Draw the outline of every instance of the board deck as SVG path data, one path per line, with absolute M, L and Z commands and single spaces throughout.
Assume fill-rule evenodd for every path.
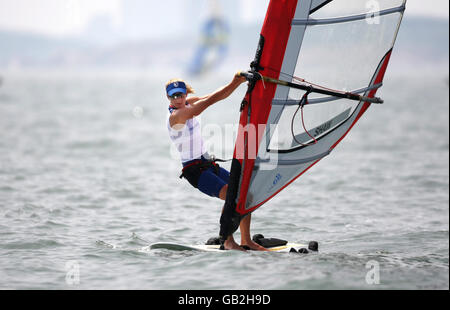
M 177 251 L 194 251 L 215 252 L 226 252 L 220 249 L 220 245 L 187 245 L 172 243 L 158 242 L 150 245 L 150 249 L 163 249 Z M 276 252 L 289 252 L 293 249 L 297 251 L 302 248 L 307 248 L 308 245 L 296 243 L 287 243 L 287 245 L 268 248 L 269 251 Z

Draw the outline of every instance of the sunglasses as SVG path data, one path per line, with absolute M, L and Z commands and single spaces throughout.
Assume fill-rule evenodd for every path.
M 173 99 L 178 99 L 183 97 L 184 93 L 183 93 L 179 92 L 181 93 L 176 93 L 171 96 L 169 97 Z

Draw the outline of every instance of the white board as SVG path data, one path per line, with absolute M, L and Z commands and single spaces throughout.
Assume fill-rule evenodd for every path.
M 187 245 L 172 243 L 159 242 L 154 244 L 150 245 L 150 249 L 164 249 L 176 251 L 194 251 L 215 252 L 227 252 L 220 249 L 220 245 Z M 268 248 L 269 251 L 276 252 L 290 252 L 292 248 L 297 251 L 301 248 L 308 248 L 308 245 L 295 243 L 287 243 L 287 245 Z

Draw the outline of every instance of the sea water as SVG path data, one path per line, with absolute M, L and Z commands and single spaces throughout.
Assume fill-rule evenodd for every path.
M 149 245 L 155 242 L 201 243 L 218 234 L 222 202 L 204 195 L 179 178 L 181 165 L 171 146 L 166 127 L 167 103 L 164 92 L 166 78 L 139 74 L 93 75 L 41 74 L 5 74 L 0 93 L 0 289 L 361 289 L 449 289 L 449 95 L 448 76 L 432 76 L 426 79 L 403 76 L 389 76 L 379 94 L 387 103 L 372 106 L 342 143 L 326 158 L 252 215 L 252 232 L 297 242 L 319 241 L 319 254 L 293 254 L 227 251 L 222 253 L 176 252 L 165 250 L 150 250 Z M 233 127 L 239 119 L 239 106 L 246 87 L 242 85 L 230 98 L 211 107 L 202 116 L 204 134 L 209 150 L 224 158 L 231 158 L 233 151 Z M 191 81 L 198 94 L 206 94 L 227 83 L 228 77 Z

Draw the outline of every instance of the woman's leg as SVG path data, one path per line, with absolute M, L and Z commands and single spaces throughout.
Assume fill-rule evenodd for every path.
M 224 200 L 226 200 L 226 196 L 228 188 L 228 184 L 227 184 L 223 186 L 219 193 L 219 199 Z
M 213 188 L 217 188 L 217 186 L 221 186 L 219 192 L 215 194 L 220 199 L 225 201 L 227 193 L 228 188 L 229 174 L 224 168 L 220 168 L 219 175 L 217 175 L 210 170 L 207 171 L 202 174 L 199 181 L 199 189 L 204 192 L 210 195 L 215 195 L 211 193 L 214 192 Z M 268 250 L 261 246 L 256 243 L 251 239 L 250 233 L 251 213 L 242 220 L 240 224 L 241 238 L 241 245 L 247 245 L 250 249 L 263 251 Z M 243 250 L 235 241 L 232 234 L 230 235 L 225 242 L 224 245 L 226 249 Z
M 250 249 L 263 251 L 268 250 L 263 247 L 259 245 L 252 240 L 250 232 L 251 214 L 249 214 L 249 215 L 242 219 L 240 224 L 241 240 L 241 245 L 245 245 L 249 247 Z M 228 185 L 226 185 L 221 189 L 219 198 L 223 200 L 225 200 L 228 187 Z M 233 238 L 233 234 L 229 238 L 230 240 L 228 244 L 228 246 L 233 246 L 234 249 L 236 249 L 236 244 Z M 229 249 L 227 246 L 227 242 L 225 242 L 225 248 Z
M 225 240 L 224 245 L 225 249 L 230 250 L 244 250 L 240 245 L 236 243 L 232 234 Z M 226 196 L 228 187 L 228 185 L 224 185 L 220 191 L 219 196 L 220 199 L 222 200 L 226 200 Z M 222 207 L 222 211 L 223 213 L 223 209 Z
M 218 175 L 215 173 L 214 168 L 211 168 L 202 172 L 198 180 L 198 189 L 202 192 L 212 197 L 220 198 L 225 201 L 228 181 L 224 179 L 226 178 L 220 174 Z M 227 171 L 223 169 L 225 173 Z
M 250 249 L 255 250 L 264 251 L 268 251 L 267 249 L 259 245 L 252 240 L 250 232 L 251 214 L 249 214 L 241 220 L 240 226 L 241 236 L 241 246 L 248 246 Z

